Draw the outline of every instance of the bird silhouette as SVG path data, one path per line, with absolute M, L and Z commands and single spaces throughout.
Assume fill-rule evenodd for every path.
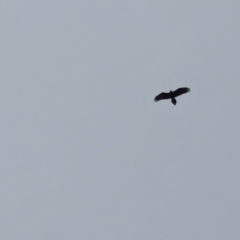
M 176 90 L 175 91 L 171 91 L 168 93 L 163 92 L 156 96 L 154 100 L 157 102 L 158 101 L 162 100 L 171 99 L 171 101 L 175 106 L 177 102 L 175 98 L 179 96 L 188 92 L 190 92 L 190 89 L 186 87 L 183 88 L 179 88 Z

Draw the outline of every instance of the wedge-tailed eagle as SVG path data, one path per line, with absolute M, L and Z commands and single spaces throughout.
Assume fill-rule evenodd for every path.
M 171 99 L 171 101 L 175 106 L 177 102 L 175 98 L 179 96 L 188 92 L 190 92 L 190 89 L 186 87 L 183 88 L 179 88 L 176 90 L 175 91 L 171 91 L 168 93 L 163 92 L 156 96 L 154 100 L 157 102 L 158 101 L 162 100 Z

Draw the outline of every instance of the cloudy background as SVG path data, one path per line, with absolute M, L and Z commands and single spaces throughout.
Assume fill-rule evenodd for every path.
M 0 26 L 1 31 L 0 48 L 0 147 L 0 238 L 6 240 L 67 240 L 180 240 L 239 240 L 240 236 L 240 127 L 239 99 L 240 77 L 240 2 L 217 0 L 186 1 L 172 0 L 94 0 L 53 0 L 31 1 L 3 0 L 0 7 Z M 176 107 L 170 101 L 154 102 L 153 98 L 162 91 L 174 90 L 179 87 L 191 87 L 191 92 L 178 98 Z

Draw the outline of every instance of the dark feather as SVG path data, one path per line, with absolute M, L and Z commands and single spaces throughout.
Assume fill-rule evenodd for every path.
M 172 98 L 171 101 L 175 106 L 177 102 L 175 98 Z
M 190 91 L 190 89 L 185 87 L 186 88 L 178 88 L 177 90 L 173 91 L 173 96 L 176 97 L 186 93 Z
M 154 100 L 157 101 L 164 100 L 165 99 L 169 99 L 170 98 L 170 94 L 168 93 L 164 93 L 164 92 L 156 96 Z

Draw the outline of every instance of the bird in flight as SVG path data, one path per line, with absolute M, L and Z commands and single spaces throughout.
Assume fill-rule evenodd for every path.
M 179 88 L 176 90 L 175 91 L 171 91 L 168 93 L 163 92 L 156 96 L 154 100 L 157 102 L 158 101 L 162 100 L 171 99 L 171 101 L 175 106 L 177 102 L 175 98 L 179 96 L 188 92 L 190 92 L 190 89 L 186 87 L 183 88 Z

